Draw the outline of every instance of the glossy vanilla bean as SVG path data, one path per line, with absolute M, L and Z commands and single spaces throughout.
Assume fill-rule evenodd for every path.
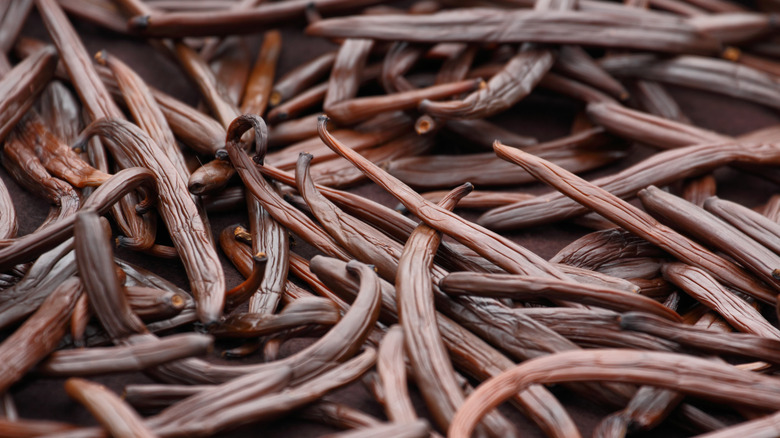
M 780 253 L 780 224 L 754 211 L 739 204 L 726 200 L 715 197 L 711 197 L 706 200 L 703 205 L 706 210 L 716 215 L 752 238 L 777 254 Z
M 468 374 L 481 379 L 486 378 L 512 366 L 513 361 L 506 357 L 473 333 L 438 311 L 435 317 L 444 341 L 455 365 Z M 536 424 L 552 436 L 561 437 L 579 436 L 577 430 L 567 412 L 562 407 L 553 409 L 539 409 L 543 406 L 552 406 L 558 403 L 544 387 L 533 387 L 526 392 L 517 394 L 515 399 L 532 417 Z M 311 269 L 328 284 L 354 295 L 358 288 L 354 280 L 339 274 L 344 271 L 345 263 L 331 258 L 317 256 L 312 259 Z M 398 312 L 395 287 L 381 279 L 382 289 L 382 308 L 391 322 L 397 322 Z
M 368 57 L 372 49 L 374 44 L 373 40 L 367 39 L 347 39 L 341 45 L 338 51 L 330 74 L 323 104 L 323 108 L 326 113 L 330 113 L 333 105 L 343 101 L 353 99 L 357 94 L 362 74 Z
M 302 63 L 278 79 L 274 85 L 269 100 L 270 106 L 276 106 L 285 101 L 299 94 L 312 85 L 326 73 L 331 69 L 336 57 L 336 52 L 332 51 L 318 56 L 306 62 Z
M 742 298 L 737 296 L 717 282 L 711 274 L 699 268 L 679 263 L 674 263 L 665 266 L 663 271 L 664 277 L 706 306 L 716 311 L 737 330 L 762 336 L 767 338 L 776 339 L 780 338 L 780 331 L 767 321 L 758 311 Z
M 389 328 L 379 347 L 377 361 L 377 382 L 375 390 L 375 395 L 377 399 L 383 406 L 389 421 L 400 423 L 407 423 L 412 422 L 418 418 L 409 395 L 406 366 L 406 354 L 404 350 L 404 336 L 402 327 L 397 324 Z
M 566 300 L 588 305 L 592 305 L 618 311 L 639 310 L 676 321 L 680 320 L 679 315 L 653 300 L 639 295 L 626 293 L 621 290 L 598 287 L 567 281 L 501 274 L 465 273 L 452 273 L 442 279 L 439 283 L 442 290 L 451 294 L 486 296 L 509 298 L 519 301 L 535 300 L 540 298 Z
M 540 11 L 477 8 L 473 9 L 444 11 L 428 15 L 408 16 L 404 15 L 356 16 L 323 20 L 307 27 L 307 34 L 323 37 L 364 38 L 418 42 L 479 42 L 501 43 L 524 42 L 591 45 L 604 47 L 673 52 L 711 53 L 717 51 L 718 40 L 699 32 L 692 24 L 684 20 L 672 19 L 654 13 L 646 12 L 620 16 L 602 12 L 588 11 L 566 11 L 554 10 Z
M 12 334 L 0 344 L 0 355 L 2 359 L 0 383 L 0 391 L 5 392 L 13 384 L 20 379 L 38 362 L 54 350 L 61 338 L 65 335 L 70 317 L 78 297 L 82 291 L 80 279 L 71 277 L 60 283 L 43 302 L 37 310 Z
M 399 320 L 404 331 L 404 342 L 414 377 L 430 411 L 442 431 L 447 429 L 452 416 L 465 397 L 455 377 L 455 373 L 435 321 L 435 306 L 433 298 L 432 273 L 434 255 L 441 237 L 439 232 L 424 224 L 417 227 L 410 236 L 398 261 L 395 281 Z M 495 415 L 491 422 L 483 423 L 486 430 L 497 436 L 509 436 L 513 434 L 512 427 Z M 471 185 L 467 184 L 453 190 L 439 205 L 443 208 L 452 209 L 457 204 L 458 200 L 472 190 Z
M 5 138 L 30 107 L 37 96 L 51 80 L 57 60 L 55 52 L 51 49 L 43 49 L 26 58 L 10 70 L 0 78 L 0 140 Z
M 604 190 L 546 161 L 512 148 L 495 143 L 496 154 L 521 166 L 538 178 L 595 211 L 629 231 L 651 242 L 683 261 L 706 269 L 721 281 L 768 302 L 775 303 L 777 298 L 770 288 L 755 279 L 734 263 L 710 251 L 691 240 L 654 220 L 651 216 Z
M 120 199 L 130 191 L 142 185 L 149 196 L 136 206 L 140 212 L 147 210 L 153 206 L 157 199 L 157 191 L 154 182 L 154 176 L 149 170 L 138 168 L 131 168 L 119 172 L 96 189 L 91 196 L 84 201 L 81 209 L 94 208 L 99 214 L 104 214 Z M 0 251 L 0 269 L 6 269 L 16 264 L 32 260 L 38 255 L 56 246 L 71 236 L 75 217 L 69 216 L 49 226 L 22 237 L 8 241 Z
M 561 353 L 529 361 L 482 384 L 472 393 L 458 412 L 448 433 L 452 438 L 465 438 L 470 436 L 477 422 L 483 414 L 511 395 L 531 383 L 546 383 L 595 379 L 646 384 L 663 387 L 706 398 L 762 408 L 776 404 L 780 406 L 780 388 L 773 379 L 756 373 L 742 371 L 732 366 L 690 356 L 663 352 L 641 352 L 626 350 L 585 350 Z
M 780 149 L 772 144 L 745 144 L 729 141 L 724 142 L 699 144 L 675 149 L 656 154 L 615 174 L 597 179 L 590 182 L 617 197 L 628 198 L 635 196 L 639 190 L 649 185 L 665 185 L 683 178 L 698 175 L 703 172 L 736 162 L 769 164 L 780 161 Z M 589 209 L 559 193 L 553 192 L 528 201 L 491 210 L 478 219 L 479 223 L 492 229 L 503 230 L 511 229 L 568 218 L 585 213 Z
M 266 31 L 263 42 L 248 80 L 247 87 L 242 100 L 240 109 L 242 113 L 251 113 L 260 115 L 264 115 L 271 94 L 277 62 L 280 55 L 282 44 L 281 34 L 277 30 Z
M 645 209 L 661 221 L 713 248 L 718 250 L 729 256 L 766 283 L 766 284 L 780 292 L 780 256 L 752 239 L 735 228 L 699 207 L 653 186 L 650 186 L 640 191 L 638 195 Z
M 245 115 L 236 119 L 229 130 L 230 135 L 225 145 L 231 162 L 244 182 L 247 188 L 262 204 L 272 217 L 319 249 L 343 259 L 349 259 L 348 255 L 323 231 L 313 221 L 285 202 L 255 168 L 255 163 L 243 151 L 238 145 L 241 135 L 249 129 L 255 128 L 255 139 L 260 155 L 264 155 L 267 138 L 267 129 L 265 123 L 258 116 Z
M 277 314 L 245 313 L 230 316 L 209 332 L 214 335 L 220 337 L 252 338 L 271 335 L 286 330 L 308 325 L 316 325 L 331 326 L 338 322 L 340 318 L 338 308 L 331 301 L 320 298 L 305 298 L 294 301 Z
M 50 376 L 85 376 L 136 371 L 141 371 L 149 367 L 191 356 L 199 356 L 209 351 L 213 345 L 213 339 L 209 336 L 191 333 L 175 335 L 163 338 L 159 342 L 125 346 L 68 350 L 61 350 L 53 353 L 36 367 L 36 372 Z
M 144 423 L 140 415 L 110 390 L 103 385 L 78 378 L 70 378 L 65 383 L 65 389 L 69 396 L 87 407 L 95 418 L 108 430 L 111 435 L 117 438 L 151 438 L 156 436 Z
M 427 201 L 402 183 L 363 158 L 355 152 L 345 147 L 326 130 L 327 118 L 321 118 L 319 122 L 320 136 L 327 145 L 340 155 L 354 163 L 373 181 L 396 196 L 407 208 L 431 226 L 455 238 L 468 247 L 510 272 L 532 275 L 536 273 L 562 278 L 564 274 L 524 248 L 496 234 L 482 228 L 444 209 L 439 208 Z
M 191 287 L 197 301 L 199 317 L 204 324 L 212 323 L 218 318 L 224 305 L 225 288 L 224 277 L 216 252 L 197 207 L 186 188 L 186 184 L 173 165 L 146 134 L 134 125 L 121 119 L 96 121 L 85 130 L 85 136 L 100 134 L 112 149 L 121 150 L 136 164 L 149 168 L 156 176 L 157 188 L 162 197 L 157 209 L 171 232 L 171 237 L 187 272 Z

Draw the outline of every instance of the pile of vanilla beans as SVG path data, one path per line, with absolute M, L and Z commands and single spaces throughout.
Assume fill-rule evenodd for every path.
M 119 437 L 215 436 L 237 428 L 258 437 L 258 427 L 282 418 L 320 422 L 340 430 L 331 437 L 518 436 L 532 434 L 571 438 L 584 434 L 559 396 L 575 397 L 607 414 L 592 429 L 593 437 L 616 437 L 657 428 L 707 437 L 776 436 L 780 415 L 780 332 L 777 314 L 780 285 L 780 195 L 766 196 L 758 206 L 718 198 L 722 169 L 776 186 L 780 181 L 780 124 L 734 137 L 694 125 L 669 90 L 692 89 L 780 109 L 780 38 L 771 0 L 752 10 L 727 0 L 434 0 L 383 2 L 376 0 L 14 0 L 0 3 L 0 135 L 3 168 L 22 188 L 51 204 L 48 216 L 33 232 L 20 233 L 10 187 L 0 185 L 0 390 L 0 436 Z M 202 98 L 199 109 L 147 83 L 132 66 L 108 50 L 89 54 L 76 30 L 81 22 L 146 44 L 178 65 Z M 499 120 L 530 95 L 565 99 L 581 110 L 568 135 L 543 142 Z M 18 414 L 13 400 L 29 382 L 52 379 L 96 418 L 90 425 Z M 329 41 L 332 49 L 279 74 L 277 64 L 287 48 L 277 25 Z M 517 242 L 518 230 L 541 234 L 556 227 L 575 227 L 581 234 L 547 261 Z M 332 393 L 350 385 L 366 385 L 384 411 L 380 415 L 344 403 Z M 374 183 L 402 204 L 401 212 L 356 193 Z M 124 387 L 122 395 L 96 382 L 109 374 L 148 376 Z M 259 47 L 250 60 L 231 56 L 231 48 L 246 38 L 255 38 Z M 187 285 L 154 274 L 155 265 L 182 265 Z M 31 18 L 43 22 L 48 40 L 22 35 L 22 27 Z M 243 223 L 216 229 L 209 220 L 228 210 Z M 476 148 L 453 155 L 441 144 L 454 137 Z M 229 260 L 245 281 L 230 285 L 222 260 Z M 518 431 L 518 410 L 539 428 Z M 116 255 L 136 251 L 144 268 Z M 636 159 L 632 143 L 653 151 Z M 555 190 L 526 189 L 542 182 Z

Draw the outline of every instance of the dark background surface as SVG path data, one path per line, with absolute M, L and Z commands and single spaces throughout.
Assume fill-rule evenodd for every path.
M 74 19 L 74 24 L 91 54 L 105 48 L 130 65 L 150 84 L 194 106 L 198 101 L 197 91 L 175 64 L 140 40 L 116 34 Z M 669 87 L 684 111 L 695 124 L 725 134 L 736 135 L 779 122 L 777 114 L 772 110 L 725 97 L 673 87 Z M 544 92 L 536 92 L 510 111 L 495 118 L 502 125 L 524 135 L 536 136 L 540 141 L 553 139 L 566 134 L 575 115 L 582 107 L 579 103 Z M 81 424 L 95 424 L 86 409 L 68 398 L 62 387 L 63 380 L 29 377 L 13 387 L 12 394 L 22 417 L 66 421 Z M 718 171 L 718 196 L 753 207 L 762 203 L 778 188 L 758 178 L 728 170 Z M 589 230 L 572 225 L 545 226 L 508 234 L 512 238 L 543 257 L 549 258 L 565 245 Z M 283 27 L 283 49 L 277 72 L 277 76 L 332 47 L 329 42 L 303 36 L 303 22 Z M 42 222 L 48 210 L 48 205 L 23 190 L 4 171 L 0 171 L 4 183 L 8 186 L 16 206 L 21 235 L 31 232 Z M 336 430 L 323 426 L 290 419 L 283 419 L 276 422 L 251 426 L 220 436 L 315 436 Z M 570 410 L 585 436 L 610 410 L 576 398 L 561 388 L 554 388 Z M 118 250 L 117 254 L 128 261 L 142 265 L 186 288 L 187 284 L 182 265 L 176 261 L 150 259 L 146 256 Z M 384 419 L 381 408 L 364 385 L 358 383 L 334 393 L 332 397 Z M 652 150 L 640 145 L 632 145 L 629 157 L 603 170 L 586 174 L 589 178 L 616 171 L 647 156 Z M 120 393 L 125 384 L 152 382 L 141 373 L 95 378 Z M 246 223 L 245 212 L 209 214 L 215 235 L 226 226 L 236 223 Z M 390 206 L 398 205 L 396 200 L 372 184 L 364 184 L 351 190 Z M 541 436 L 541 432 L 516 411 L 505 407 L 505 412 L 517 422 L 525 437 Z M 34 11 L 24 28 L 23 35 L 47 39 L 45 29 Z M 456 143 L 449 137 L 443 137 L 436 149 L 447 153 L 477 151 L 469 145 Z M 224 257 L 223 262 L 229 288 L 243 279 Z M 261 34 L 245 37 L 255 55 L 261 38 Z M 682 432 L 677 428 L 665 427 L 654 435 L 679 436 Z M 301 347 L 305 341 L 287 343 L 284 348 L 289 352 Z M 548 189 L 537 185 L 519 189 L 539 193 Z M 477 214 L 460 211 L 465 217 L 474 218 Z M 418 406 L 424 412 L 420 399 L 416 399 Z

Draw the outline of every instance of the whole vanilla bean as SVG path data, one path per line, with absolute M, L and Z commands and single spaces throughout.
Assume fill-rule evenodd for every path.
M 498 155 L 519 165 L 540 179 L 590 208 L 629 231 L 647 240 L 683 261 L 707 270 L 718 279 L 751 295 L 773 304 L 777 301 L 775 293 L 771 289 L 748 274 L 740 267 L 654 220 L 651 216 L 599 187 L 587 182 L 547 161 L 513 148 L 507 147 L 497 142 L 494 147 Z
M 714 38 L 701 32 L 687 21 L 644 11 L 620 16 L 602 12 L 554 10 L 539 11 L 474 8 L 473 9 L 449 10 L 427 15 L 408 15 L 356 16 L 324 20 L 314 23 L 307 28 L 307 34 L 324 37 L 365 38 L 419 42 L 479 42 L 501 43 L 526 42 L 591 45 L 605 47 L 671 52 L 710 53 L 717 51 L 718 41 Z
M 170 361 L 192 356 L 202 355 L 213 347 L 213 339 L 209 336 L 191 333 L 175 335 L 164 338 L 159 342 L 115 347 L 95 348 L 71 350 L 61 350 L 53 353 L 44 361 L 37 366 L 36 371 L 49 376 L 83 376 L 138 371 Z
M 433 297 L 432 272 L 434 255 L 441 237 L 440 232 L 423 224 L 416 228 L 409 237 L 398 261 L 395 281 L 399 320 L 404 332 L 404 343 L 415 380 L 436 423 L 444 430 L 448 428 L 451 417 L 465 398 L 461 388 L 455 378 L 455 372 L 447 355 L 447 351 L 436 323 L 435 306 Z M 439 205 L 443 208 L 452 209 L 462 197 L 472 190 L 470 183 L 453 190 Z M 483 423 L 485 429 L 497 436 L 509 436 L 513 434 L 511 426 L 498 421 L 501 417 L 494 416 L 491 422 Z
M 780 406 L 780 387 L 774 379 L 763 375 L 740 370 L 730 365 L 674 353 L 621 350 L 584 350 L 560 353 L 528 361 L 482 384 L 471 394 L 458 412 L 448 433 L 452 438 L 468 438 L 483 414 L 529 384 L 589 380 L 593 379 L 646 384 L 663 387 L 709 399 L 734 403 L 763 409 L 775 405 Z
M 2 359 L 0 383 L 0 391 L 5 392 L 13 384 L 20 379 L 39 361 L 53 351 L 66 332 L 66 327 L 77 300 L 82 291 L 81 283 L 79 279 L 71 277 L 61 282 L 43 302 L 37 310 L 10 336 L 0 344 L 0 355 Z
M 146 426 L 140 416 L 114 393 L 103 385 L 78 378 L 70 378 L 65 383 L 65 390 L 71 397 L 85 405 L 100 423 L 110 432 L 111 436 L 119 438 L 129 438 L 133 437 L 148 438 L 156 437 L 154 433 Z
M 122 150 L 134 163 L 150 169 L 156 176 L 157 188 L 161 196 L 158 210 L 171 233 L 171 237 L 186 269 L 191 287 L 198 303 L 197 309 L 199 317 L 204 324 L 214 323 L 221 313 L 224 305 L 225 287 L 223 272 L 207 229 L 195 203 L 186 188 L 185 182 L 172 163 L 148 136 L 136 126 L 120 119 L 108 119 L 95 122 L 82 134 L 87 137 L 98 134 L 111 146 L 112 150 Z
M 700 144 L 674 149 L 656 154 L 618 173 L 590 181 L 594 184 L 616 196 L 623 198 L 633 197 L 639 190 L 649 185 L 665 185 L 685 177 L 694 176 L 730 163 L 737 162 L 770 164 L 780 159 L 780 149 L 773 144 L 743 144 L 735 142 L 722 142 Z M 504 230 L 569 218 L 588 212 L 587 208 L 566 197 L 562 193 L 553 192 L 528 201 L 497 208 L 487 212 L 478 219 L 479 223 L 492 229 Z
M 770 286 L 780 291 L 780 256 L 771 251 L 727 223 L 693 204 L 653 186 L 649 186 L 637 193 L 646 210 L 660 220 L 676 229 L 689 235 L 711 248 L 717 249 L 728 255 Z
M 379 347 L 377 359 L 377 380 L 375 390 L 375 395 L 377 399 L 383 406 L 390 421 L 398 423 L 409 423 L 415 421 L 418 417 L 409 395 L 406 366 L 406 355 L 404 351 L 404 335 L 403 328 L 397 324 L 389 328 Z
M 549 299 L 566 300 L 588 305 L 592 305 L 620 311 L 634 310 L 642 311 L 676 321 L 681 320 L 678 314 L 653 300 L 640 295 L 627 293 L 617 289 L 611 289 L 563 280 L 529 277 L 507 274 L 494 274 L 458 272 L 447 275 L 439 282 L 439 286 L 447 293 L 461 295 L 490 296 L 496 298 L 502 297 L 520 301 L 526 301 L 544 298 Z

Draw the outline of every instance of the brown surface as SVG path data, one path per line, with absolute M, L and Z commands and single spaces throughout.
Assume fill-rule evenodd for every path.
M 132 40 L 77 21 L 77 28 L 91 53 L 106 48 L 130 65 L 151 84 L 191 104 L 197 103 L 197 95 L 193 87 L 182 75 L 176 65 L 154 51 L 141 40 Z M 778 116 L 771 110 L 719 96 L 671 87 L 685 113 L 698 125 L 726 134 L 735 135 L 778 122 Z M 542 140 L 552 139 L 566 133 L 580 104 L 545 92 L 535 93 L 511 111 L 496 118 L 503 125 L 525 135 L 535 136 Z M 30 378 L 14 387 L 13 394 L 22 417 L 60 420 L 83 424 L 95 424 L 87 411 L 67 397 L 62 387 L 63 380 Z M 778 188 L 757 178 L 725 170 L 718 172 L 718 195 L 752 207 L 765 201 Z M 549 258 L 565 245 L 588 230 L 573 226 L 545 226 L 509 234 L 513 238 L 541 256 Z M 283 28 L 284 49 L 279 65 L 279 73 L 283 73 L 304 60 L 312 58 L 328 47 L 329 43 L 300 35 L 299 25 Z M 33 231 L 46 215 L 49 206 L 24 191 L 2 171 L 2 179 L 8 186 L 17 208 L 21 235 Z M 333 430 L 319 425 L 281 420 L 275 423 L 248 427 L 225 436 L 316 436 Z M 592 427 L 611 410 L 575 399 L 563 390 L 556 388 L 580 426 L 584 436 L 588 436 Z M 148 260 L 145 256 L 119 251 L 120 256 L 132 262 L 146 265 L 159 274 L 186 288 L 186 279 L 180 263 L 173 261 Z M 335 394 L 335 398 L 383 418 L 382 410 L 362 384 L 356 384 Z M 97 379 L 120 393 L 125 383 L 150 382 L 142 374 L 130 374 Z M 228 225 L 246 221 L 244 212 L 209 215 L 215 234 Z M 373 185 L 363 185 L 353 191 L 391 206 L 397 205 L 397 201 Z M 592 173 L 587 176 L 613 172 L 646 156 L 649 149 L 634 145 L 631 156 L 606 170 Z M 540 431 L 514 410 L 505 409 L 518 423 L 525 436 L 541 436 Z M 45 31 L 39 19 L 33 16 L 24 28 L 24 35 L 46 39 Z M 444 136 L 438 147 L 442 151 L 468 151 L 469 147 Z M 223 258 L 228 286 L 236 285 L 241 280 L 236 270 Z M 248 39 L 255 50 L 259 45 L 260 36 L 249 36 Z M 663 436 L 679 435 L 679 430 L 664 428 Z M 533 191 L 546 191 L 544 187 L 533 187 Z M 468 212 L 465 216 L 472 218 L 477 216 Z M 286 348 L 297 348 L 292 342 Z

